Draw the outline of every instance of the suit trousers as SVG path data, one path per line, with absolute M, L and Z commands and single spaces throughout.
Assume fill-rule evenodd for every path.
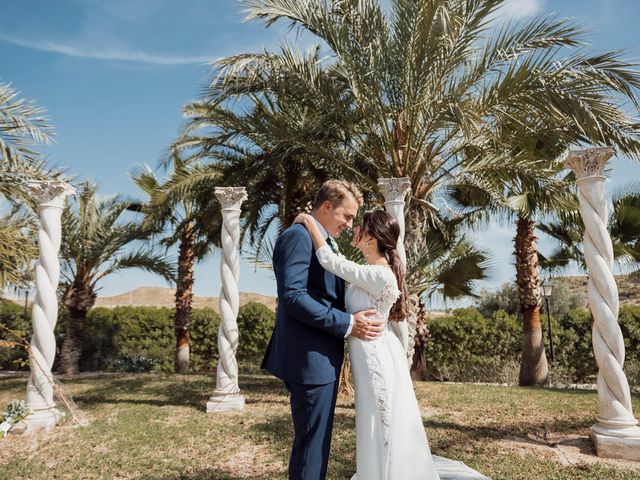
M 286 387 L 290 393 L 290 402 L 295 435 L 289 465 L 289 480 L 324 480 L 326 476 L 330 449 L 335 408 L 339 381 L 323 385 L 308 385 L 285 382 Z

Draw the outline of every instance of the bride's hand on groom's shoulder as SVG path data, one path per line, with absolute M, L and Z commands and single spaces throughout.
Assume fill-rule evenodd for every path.
M 313 218 L 312 216 L 306 213 L 301 213 L 296 216 L 296 217 L 293 222 L 294 224 L 299 223 L 305 225 L 307 225 Z
M 384 325 L 382 321 L 373 317 L 377 314 L 376 310 L 365 310 L 353 314 L 354 324 L 350 335 L 362 340 L 375 340 L 384 330 Z

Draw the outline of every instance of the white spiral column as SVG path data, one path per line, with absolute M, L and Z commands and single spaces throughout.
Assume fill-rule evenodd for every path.
M 594 354 L 599 368 L 597 382 L 599 400 L 597 422 L 591 428 L 591 435 L 599 456 L 640 460 L 640 429 L 633 414 L 629 385 L 623 369 L 625 354 L 624 340 L 618 323 L 619 303 L 617 286 L 612 271 L 614 257 L 611 239 L 607 228 L 608 218 L 604 184 L 604 166 L 615 152 L 609 147 L 570 151 L 565 166 L 575 172 L 581 213 L 585 225 L 584 254 L 589 273 L 588 290 L 588 299 L 594 322 L 592 328 Z
M 207 413 L 230 410 L 244 410 L 245 398 L 240 392 L 238 384 L 238 367 L 236 357 L 238 342 L 238 335 L 237 318 L 239 307 L 239 293 L 238 289 L 239 267 L 240 207 L 243 201 L 247 199 L 245 187 L 216 187 L 215 194 L 222 206 L 223 224 L 221 237 L 223 250 L 220 267 L 222 286 L 219 301 L 219 306 L 221 321 L 218 336 L 219 361 L 217 367 L 216 387 L 206 406 Z
M 26 391 L 26 403 L 33 413 L 24 420 L 27 425 L 26 433 L 31 433 L 54 426 L 62 415 L 55 407 L 52 368 L 56 352 L 56 341 L 54 333 L 58 315 L 58 301 L 56 293 L 59 281 L 60 268 L 58 256 L 61 240 L 61 217 L 66 197 L 75 194 L 75 189 L 63 181 L 33 181 L 28 184 L 39 205 L 40 224 L 38 234 L 39 258 L 35 266 L 35 281 L 36 293 L 32 308 L 32 323 L 33 331 L 30 345 L 29 360 L 31 372 Z
M 406 194 L 410 191 L 411 183 L 409 177 L 394 178 L 378 178 L 378 188 L 380 192 L 384 197 L 385 201 L 384 205 L 387 212 L 393 216 L 399 224 L 400 230 L 397 246 L 397 251 L 406 271 L 406 251 L 404 246 L 405 230 L 405 213 L 404 211 Z M 400 340 L 406 352 L 409 368 L 412 363 L 415 344 L 415 336 L 417 324 L 417 318 L 414 312 L 410 312 L 409 317 L 403 322 L 389 322 L 391 326 Z

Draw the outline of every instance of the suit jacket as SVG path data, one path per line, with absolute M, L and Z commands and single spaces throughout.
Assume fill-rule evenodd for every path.
M 305 227 L 300 224 L 294 224 L 282 233 L 274 246 L 273 265 L 277 283 L 278 302 L 275 327 L 261 367 L 286 382 L 311 385 L 321 385 L 333 382 L 339 377 L 344 355 L 344 339 L 350 324 L 350 315 L 345 312 L 344 300 L 345 288 L 344 280 L 323 269 L 316 257 L 311 238 Z

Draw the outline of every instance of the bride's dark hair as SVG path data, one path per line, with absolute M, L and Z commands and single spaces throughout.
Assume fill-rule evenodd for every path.
M 401 295 L 391 309 L 389 316 L 389 320 L 400 321 L 405 319 L 407 315 L 407 295 L 405 277 L 405 270 L 401 260 L 397 252 L 397 244 L 400 233 L 400 228 L 398 223 L 393 216 L 384 210 L 380 209 L 376 209 L 364 213 L 360 236 L 366 231 L 369 235 L 377 240 L 379 253 L 385 257 L 389 264 L 396 278 Z

